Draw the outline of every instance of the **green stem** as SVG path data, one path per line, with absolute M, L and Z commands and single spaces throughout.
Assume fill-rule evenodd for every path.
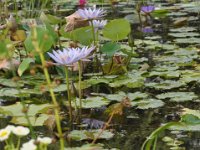
M 96 47 L 96 43 L 95 32 L 93 21 L 91 19 L 90 23 L 91 21 L 92 32 L 93 38 L 93 42 Z
M 81 66 L 82 68 L 81 61 L 78 61 L 79 69 L 79 95 L 80 109 L 79 107 L 80 111 L 80 119 L 82 115 L 82 96 L 81 83 L 82 70 Z
M 67 91 L 68 98 L 69 104 L 69 114 L 70 122 L 72 122 L 72 104 L 71 99 L 70 86 L 68 72 L 68 68 L 66 65 L 64 68 L 66 77 Z
M 36 27 L 33 27 L 33 31 L 32 40 L 34 42 L 32 42 L 35 49 L 39 54 L 42 64 L 43 71 L 46 79 L 49 90 L 52 100 L 53 104 L 55 108 L 54 110 L 56 123 L 57 129 L 59 135 L 60 141 L 60 150 L 64 150 L 64 139 L 63 135 L 60 121 L 60 117 L 59 115 L 60 113 L 59 106 L 56 99 L 53 89 L 51 85 L 50 74 L 49 76 L 48 70 L 46 66 L 47 66 L 45 59 L 45 58 L 42 51 L 41 50 L 37 41 L 37 34 Z
M 16 149 L 18 150 L 20 146 L 21 138 L 22 137 L 18 137 L 18 140 Z

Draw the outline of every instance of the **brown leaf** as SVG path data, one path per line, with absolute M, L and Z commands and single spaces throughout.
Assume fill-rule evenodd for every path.
M 74 13 L 66 17 L 65 18 L 67 23 L 65 29 L 66 33 L 67 32 L 71 31 L 77 28 L 84 27 L 89 25 L 88 21 L 84 20 L 79 16 L 77 12 Z
M 21 63 L 17 60 L 13 59 L 10 61 L 6 59 L 2 59 L 4 60 L 0 60 L 0 69 L 9 69 L 7 70 L 12 69 L 12 65 L 15 67 L 19 65 Z

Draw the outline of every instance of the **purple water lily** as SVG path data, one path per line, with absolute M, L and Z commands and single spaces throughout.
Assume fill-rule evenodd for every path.
M 143 6 L 141 7 L 141 11 L 145 13 L 150 13 L 154 11 L 155 10 L 155 6 L 151 5 L 146 5 L 148 6 Z
M 57 65 L 72 65 L 74 63 L 79 62 L 77 61 L 82 60 L 84 61 L 89 54 L 95 49 L 95 46 L 89 47 L 91 48 L 84 46 L 86 47 L 80 48 L 67 48 L 62 50 L 64 51 L 58 50 L 59 51 L 54 51 L 51 53 L 48 52 L 48 55 L 55 61 Z
M 100 30 L 104 28 L 104 27 L 107 23 L 107 20 L 92 20 L 92 23 L 90 21 L 89 24 L 92 25 L 93 22 L 93 25 L 96 30 Z
M 153 29 L 152 28 L 147 26 L 148 27 L 143 27 L 142 30 L 143 33 L 153 33 Z
M 80 9 L 77 11 L 78 15 L 84 19 L 89 19 L 87 20 L 94 19 L 100 18 L 104 16 L 106 12 L 102 9 L 98 8 L 100 9 L 92 8 L 93 9 L 89 8 L 84 8 L 86 9 Z

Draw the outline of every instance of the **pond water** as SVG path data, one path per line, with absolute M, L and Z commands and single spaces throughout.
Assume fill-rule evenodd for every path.
M 75 98 L 79 96 L 78 71 L 69 71 L 71 93 L 73 97 L 72 103 L 74 120 L 70 124 L 68 111 L 69 106 L 67 90 L 64 69 L 59 66 L 48 67 L 52 83 L 53 90 L 61 107 L 62 124 L 62 129 L 65 134 L 65 139 L 68 146 L 79 147 L 92 142 L 94 135 L 86 130 L 103 128 L 104 124 L 109 118 L 109 114 L 115 113 L 106 131 L 96 143 L 102 143 L 105 149 L 140 150 L 144 142 L 149 136 L 154 131 L 163 125 L 172 122 L 182 122 L 182 126 L 175 125 L 158 134 L 156 148 L 156 150 L 200 150 L 200 114 L 199 110 L 200 102 L 199 86 L 200 80 L 200 67 L 199 63 L 200 43 L 200 2 L 196 1 L 177 1 L 173 0 L 165 1 L 149 1 L 143 4 L 138 1 L 129 0 L 123 1 L 101 2 L 91 1 L 86 5 L 91 7 L 95 4 L 108 12 L 105 17 L 110 21 L 97 37 L 99 44 L 99 50 L 102 55 L 97 55 L 98 59 L 90 62 L 84 63 L 81 86 L 83 102 L 82 107 L 82 116 L 81 120 L 78 119 L 76 107 L 79 100 Z M 11 57 L 21 61 L 28 58 L 28 65 L 23 66 L 19 69 L 6 69 L 1 67 L 0 76 L 0 111 L 1 117 L 0 128 L 4 128 L 7 124 L 20 125 L 27 125 L 27 119 L 24 115 L 24 109 L 19 102 L 22 101 L 24 105 L 27 105 L 28 115 L 37 135 L 53 137 L 56 144 L 51 144 L 48 149 L 58 149 L 59 143 L 55 125 L 55 121 L 53 113 L 54 107 L 50 105 L 51 99 L 50 95 L 48 91 L 51 87 L 46 84 L 46 80 L 42 70 L 41 61 L 38 55 L 30 49 L 35 47 L 30 44 L 35 41 L 28 35 L 33 31 L 27 26 L 28 19 L 35 17 L 38 26 L 49 29 L 48 34 L 55 36 L 54 29 L 50 27 L 59 25 L 59 36 L 56 35 L 57 44 L 53 42 L 46 37 L 47 42 L 43 48 L 46 49 L 44 54 L 46 59 L 50 60 L 46 52 L 62 47 L 73 46 L 77 44 L 70 41 L 77 41 L 84 45 L 91 44 L 90 28 L 85 27 L 66 33 L 64 29 L 66 25 L 64 18 L 78 9 L 77 2 L 67 1 L 68 2 L 59 1 L 49 5 L 42 15 L 40 15 L 41 9 L 34 9 L 34 13 L 26 14 L 27 19 L 19 15 L 18 21 L 20 33 L 14 35 L 7 33 L 14 43 L 16 53 Z M 142 12 L 138 13 L 137 9 L 140 5 L 145 7 L 147 4 L 155 6 L 155 10 L 149 13 Z M 27 35 L 23 41 L 18 43 L 15 39 L 16 36 L 22 36 L 21 29 L 25 30 Z M 5 43 L 4 38 L 5 31 L 2 28 L 0 46 Z M 126 34 L 127 22 L 131 28 L 130 33 Z M 2 11 L 1 24 L 5 23 L 4 13 Z M 11 1 L 9 11 L 16 15 L 11 6 L 14 6 Z M 18 10 L 18 14 L 25 9 L 24 5 Z M 0 143 L 0 149 L 4 149 L 5 143 Z M 14 78 L 11 70 L 19 74 Z M 94 62 L 97 62 L 102 61 L 96 67 Z M 38 37 L 39 40 L 46 42 L 43 38 Z M 124 104 L 124 99 L 127 99 L 128 104 Z M 4 56 L 4 52 L 0 52 L 0 56 Z M 30 136 L 22 140 L 26 142 Z M 118 37 L 116 41 L 116 36 L 112 37 L 116 33 Z M 119 104 L 120 110 L 118 110 L 117 104 Z M 113 31 L 107 34 L 108 30 Z M 125 38 L 119 39 L 124 36 L 125 31 Z M 53 43 L 49 47 L 49 42 Z M 52 5 L 56 8 L 51 9 Z M 39 34 L 47 31 L 38 32 Z M 124 20 L 116 20 L 120 18 Z M 72 33 L 73 37 L 68 33 Z

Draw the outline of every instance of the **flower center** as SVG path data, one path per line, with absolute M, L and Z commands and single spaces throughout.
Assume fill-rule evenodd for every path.
M 3 137 L 7 135 L 9 133 L 7 131 L 3 131 L 0 133 L 0 137 Z

